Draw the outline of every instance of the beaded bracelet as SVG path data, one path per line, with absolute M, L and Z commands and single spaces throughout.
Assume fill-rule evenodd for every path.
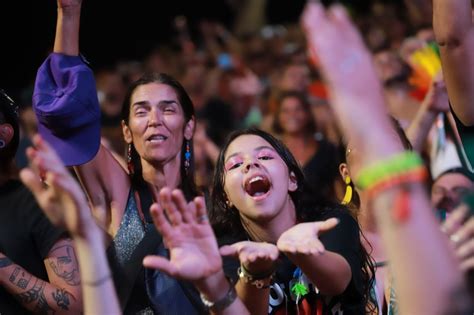
M 246 283 L 249 283 L 259 289 L 265 289 L 270 287 L 270 285 L 265 285 L 265 281 L 264 280 L 268 279 L 272 280 L 274 276 L 275 272 L 275 269 L 270 272 L 264 273 L 257 275 L 252 274 L 242 265 L 238 268 L 237 273 L 240 279 L 244 279 L 242 280 Z
M 372 165 L 361 170 L 357 179 L 355 182 L 360 189 L 364 190 L 377 185 L 390 179 L 406 173 L 414 169 L 417 169 L 421 166 L 423 166 L 423 162 L 420 156 L 414 152 L 402 152 L 391 157 L 385 160 L 380 161 Z

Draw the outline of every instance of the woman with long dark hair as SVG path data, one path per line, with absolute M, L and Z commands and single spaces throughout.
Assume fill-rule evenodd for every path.
M 39 132 L 56 150 L 63 162 L 68 166 L 73 166 L 93 209 L 105 209 L 105 213 L 93 213 L 102 223 L 109 236 L 108 255 L 119 299 L 124 313 L 129 314 L 148 312 L 184 313 L 205 312 L 199 296 L 195 299 L 195 291 L 172 278 L 157 272 L 144 269 L 142 265 L 143 256 L 151 253 L 167 256 L 168 252 L 153 225 L 149 209 L 162 187 L 181 188 L 189 201 L 197 195 L 194 182 L 192 139 L 195 123 L 193 103 L 181 84 L 169 75 L 156 73 L 146 74 L 130 86 L 122 110 L 122 129 L 127 148 L 126 158 L 129 170 L 123 168 L 110 151 L 100 144 L 100 114 L 96 88 L 92 71 L 79 55 L 79 30 L 82 0 L 58 0 L 58 19 L 53 53 L 47 58 L 38 71 L 33 99 L 35 111 L 39 121 Z
M 233 132 L 224 146 L 218 160 L 212 190 L 212 208 L 209 216 L 221 244 L 231 244 L 220 249 L 222 254 L 240 259 L 240 267 L 227 260 L 224 268 L 230 277 L 239 278 L 236 287 L 240 297 L 251 312 L 267 312 L 271 314 L 279 314 L 286 311 L 292 314 L 332 314 L 342 311 L 346 314 L 364 314 L 368 300 L 369 290 L 374 272 L 370 257 L 360 242 L 360 230 L 357 223 L 343 206 L 333 204 L 313 195 L 308 196 L 304 176 L 295 159 L 284 144 L 266 132 L 255 128 Z

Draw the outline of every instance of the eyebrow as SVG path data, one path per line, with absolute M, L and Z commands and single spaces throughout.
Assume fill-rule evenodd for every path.
M 143 101 L 139 101 L 132 104 L 132 107 L 141 106 L 150 106 L 151 103 L 149 101 L 145 100 Z M 174 104 L 181 105 L 175 100 L 161 100 L 158 104 L 158 106 L 171 104 L 176 103 Z
M 266 145 L 262 145 L 262 146 L 257 147 L 252 151 L 260 151 L 264 149 L 269 149 L 275 152 L 276 152 L 274 148 L 270 146 Z M 227 159 L 223 162 L 226 162 L 231 158 L 240 154 L 242 152 L 235 152 L 227 157 Z

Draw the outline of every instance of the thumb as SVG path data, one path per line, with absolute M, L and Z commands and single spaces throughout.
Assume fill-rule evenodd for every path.
M 220 247 L 219 251 L 222 256 L 228 256 L 236 258 L 238 258 L 238 252 L 237 248 L 231 245 L 225 245 L 221 247 Z
M 159 270 L 165 273 L 170 276 L 175 277 L 177 273 L 177 271 L 174 265 L 167 259 L 163 257 L 155 255 L 147 255 L 143 260 L 143 265 L 147 268 Z
M 319 228 L 318 226 L 319 232 L 320 233 L 322 233 L 328 231 L 332 229 L 339 223 L 339 219 L 335 218 L 331 218 L 324 221 L 320 222 L 319 223 Z

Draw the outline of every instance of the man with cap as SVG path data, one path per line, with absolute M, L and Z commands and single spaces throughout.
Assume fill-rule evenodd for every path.
M 18 108 L 13 101 L 4 91 L 0 89 L 0 247 L 0 314 L 30 314 L 31 312 L 44 314 L 63 313 L 80 313 L 82 309 L 82 298 L 78 265 L 73 244 L 64 231 L 58 229 L 51 224 L 38 205 L 30 191 L 18 180 L 14 159 L 19 140 Z

